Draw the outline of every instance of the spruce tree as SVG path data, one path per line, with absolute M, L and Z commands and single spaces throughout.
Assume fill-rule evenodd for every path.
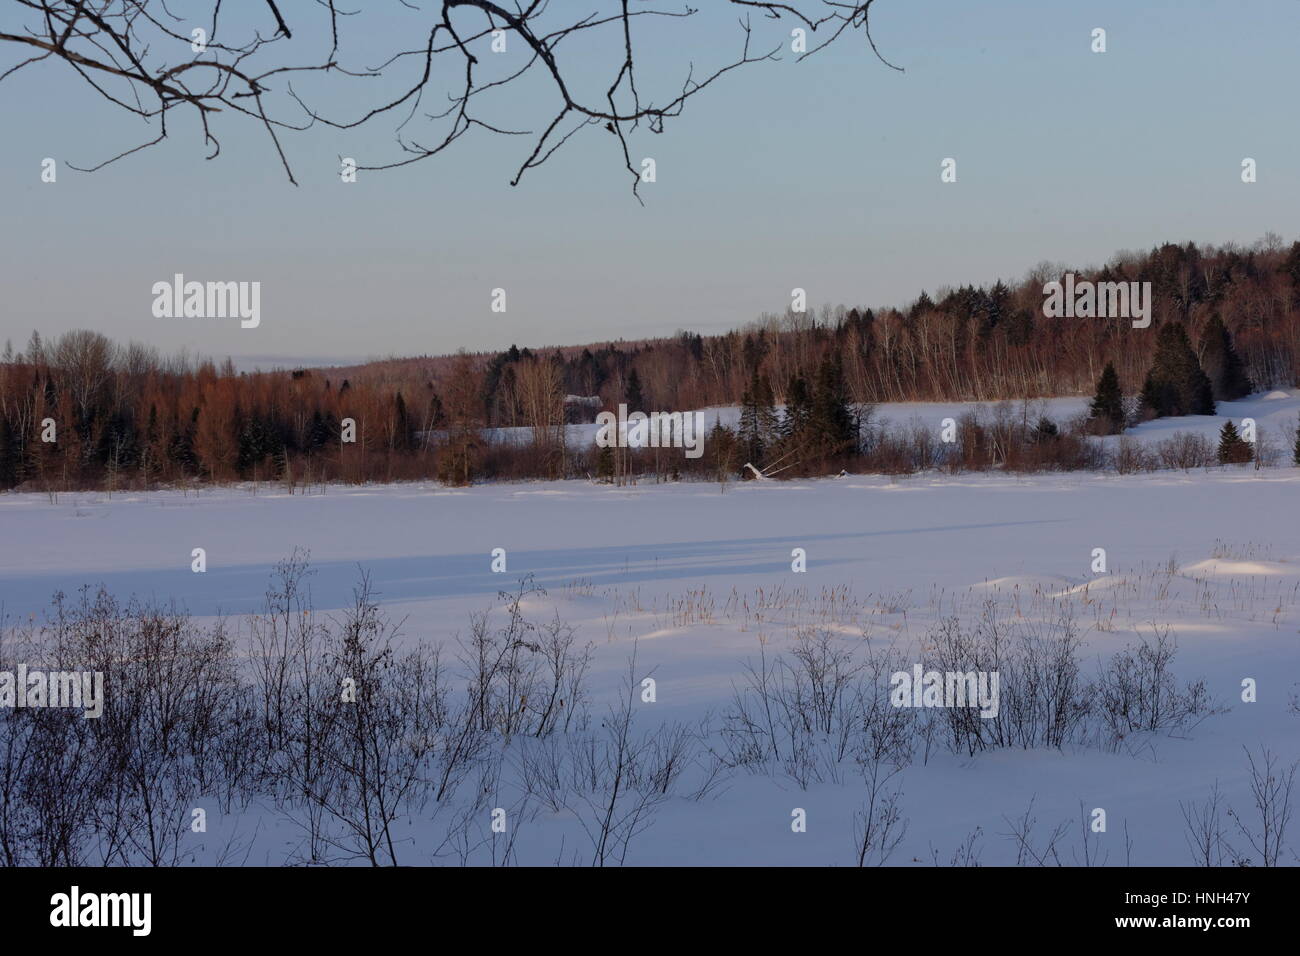
M 612 446 L 605 445 L 600 448 L 597 458 L 597 479 L 603 483 L 612 483 L 614 478 L 614 452 Z
M 738 467 L 743 466 L 742 462 L 737 462 L 737 441 L 735 432 L 715 420 L 715 424 L 709 434 L 706 445 L 714 466 L 716 479 L 725 486 L 726 481 L 730 479 Z
M 1218 459 L 1221 464 L 1240 463 L 1249 462 L 1253 456 L 1253 451 L 1250 444 L 1241 438 L 1233 423 L 1230 419 L 1224 425 L 1220 433 L 1220 439 L 1218 449 Z
M 312 421 L 308 428 L 307 441 L 310 451 L 318 451 L 326 446 L 330 441 L 331 437 L 319 408 L 313 411 Z
M 811 430 L 822 454 L 836 456 L 855 452 L 853 416 L 849 408 L 847 390 L 838 353 L 832 353 L 824 358 L 818 369 L 812 401 L 811 418 Z
M 790 445 L 802 441 L 809 422 L 811 411 L 807 384 L 802 376 L 794 375 L 790 379 L 786 392 L 786 403 L 785 414 L 782 420 L 780 432 L 783 443 Z
M 758 409 L 754 396 L 757 389 L 757 374 L 751 378 L 751 384 L 742 393 L 740 417 L 738 427 L 738 437 L 742 452 L 750 463 L 761 463 L 764 449 L 758 418 Z
M 758 465 L 773 445 L 779 440 L 781 432 L 771 387 L 766 377 L 754 372 L 749 385 L 742 394 L 740 419 L 738 426 L 738 438 L 742 452 L 749 462 Z
M 757 377 L 756 386 L 752 396 L 756 411 L 758 432 L 765 449 L 770 447 L 779 439 L 780 422 L 775 406 L 775 398 L 769 381 L 765 374 Z
M 1125 423 L 1125 415 L 1123 405 L 1123 398 L 1117 373 L 1112 363 L 1108 361 L 1098 381 L 1095 396 L 1090 407 L 1090 418 L 1103 428 L 1105 434 L 1116 434 L 1123 430 Z
M 1231 336 L 1218 313 L 1212 316 L 1200 340 L 1203 368 L 1210 380 L 1214 399 L 1218 401 L 1232 401 L 1248 395 L 1253 389 L 1240 358 L 1233 347 Z
M 1141 395 L 1141 404 L 1147 417 L 1154 417 L 1214 414 L 1215 406 L 1211 384 L 1192 349 L 1184 326 L 1181 322 L 1171 321 L 1160 327 L 1158 334 L 1154 361 L 1145 381 Z

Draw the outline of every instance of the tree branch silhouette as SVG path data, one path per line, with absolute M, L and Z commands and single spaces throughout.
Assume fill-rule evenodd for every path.
M 145 141 L 108 158 L 72 169 L 92 172 L 165 140 L 169 113 L 180 108 L 196 114 L 210 160 L 222 150 L 215 127 L 220 114 L 247 119 L 264 128 L 291 183 L 298 184 L 280 139 L 318 125 L 349 131 L 389 114 L 399 118 L 395 132 L 399 156 L 356 168 L 381 171 L 420 162 L 441 154 L 472 129 L 507 137 L 527 137 L 531 144 L 510 183 L 514 186 L 588 126 L 602 128 L 618 137 L 619 155 L 636 196 L 641 177 L 633 162 L 627 136 L 642 127 L 658 135 L 667 121 L 680 116 L 687 102 L 733 71 L 779 57 L 783 43 L 763 51 L 754 51 L 751 13 L 814 33 L 817 41 L 796 56 L 802 61 L 849 33 L 861 33 L 877 59 L 892 69 L 902 70 L 881 55 L 870 32 L 869 13 L 874 1 L 796 0 L 786 3 L 726 0 L 741 11 L 736 55 L 702 72 L 689 62 L 679 85 L 652 99 L 638 82 L 637 27 L 648 19 L 692 20 L 698 8 L 633 7 L 633 0 L 613 0 L 609 12 L 580 15 L 544 0 L 398 0 L 405 8 L 430 15 L 420 45 L 395 51 L 376 67 L 347 68 L 340 60 L 344 36 L 363 37 L 374 13 L 338 9 L 337 0 L 314 0 L 316 9 L 292 13 L 310 24 L 288 23 L 275 1 L 241 10 L 243 35 L 232 41 L 222 0 L 209 0 L 202 20 L 183 20 L 157 0 L 9 0 L 23 22 L 0 29 L 0 51 L 17 54 L 11 66 L 0 62 L 0 83 L 37 64 L 60 61 L 110 104 L 157 128 Z M 332 75 L 363 81 L 392 77 L 403 84 L 396 93 L 350 119 L 339 116 L 339 109 L 295 91 L 292 80 L 298 75 Z M 555 106 L 538 116 L 534 129 L 512 129 L 478 114 L 483 95 L 506 86 L 532 83 L 531 73 L 557 96 Z M 619 57 L 608 86 L 590 98 L 575 91 L 575 37 Z M 503 36 L 519 38 L 527 52 L 526 61 L 494 77 L 477 48 Z M 431 139 L 406 131 L 417 117 L 439 127 Z M 420 115 L 421 100 L 442 93 L 448 105 Z M 313 29 L 328 37 L 328 42 L 309 39 Z M 292 60 L 314 46 L 306 60 Z

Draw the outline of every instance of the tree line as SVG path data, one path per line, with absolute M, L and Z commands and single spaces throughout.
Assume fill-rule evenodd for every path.
M 620 477 L 629 473 L 738 472 L 746 465 L 813 474 L 835 466 L 888 469 L 866 457 L 862 436 L 875 403 L 907 401 L 994 401 L 1094 393 L 1091 431 L 1117 432 L 1143 416 L 1212 413 L 1214 401 L 1300 380 L 1300 241 L 1287 247 L 1271 236 L 1249 248 L 1166 243 L 1144 254 L 1120 253 L 1099 269 L 1074 271 L 1095 282 L 1152 282 L 1153 323 L 1136 330 L 1126 318 L 1058 319 L 1043 316 L 1043 285 L 1064 275 L 1065 267 L 1039 265 L 1019 282 L 925 292 L 904 308 L 825 307 L 818 312 L 767 315 L 743 328 L 710 337 L 687 331 L 661 339 L 387 361 L 349 368 L 238 373 L 232 364 L 165 356 L 136 342 L 121 346 L 95 331 L 74 331 L 47 343 L 35 332 L 22 350 L 7 342 L 0 358 L 0 488 L 146 487 L 190 481 L 276 480 L 289 484 L 434 478 L 453 483 L 496 478 Z M 640 412 L 741 406 L 738 429 L 715 428 L 706 458 L 687 462 L 660 449 L 630 452 L 574 446 L 565 427 L 623 403 Z M 1045 445 L 1049 423 L 1029 423 L 1024 441 Z M 972 460 L 1006 461 L 997 449 Z

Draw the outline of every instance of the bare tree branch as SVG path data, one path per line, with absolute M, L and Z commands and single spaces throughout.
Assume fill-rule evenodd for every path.
M 341 20 L 354 22 L 357 35 L 370 23 L 361 11 L 339 11 L 334 0 L 317 0 L 311 23 L 290 25 L 274 0 L 241 11 L 246 35 L 232 43 L 221 25 L 221 0 L 210 0 L 210 12 L 190 23 L 176 16 L 159 0 L 9 0 L 22 23 L 0 29 L 0 50 L 20 53 L 9 66 L 0 61 L 0 83 L 34 64 L 61 61 L 111 104 L 160 129 L 156 135 L 103 161 L 73 169 L 96 170 L 164 140 L 167 135 L 166 113 L 179 107 L 194 110 L 212 159 L 221 152 L 212 121 L 218 113 L 252 118 L 265 129 L 290 182 L 297 184 L 280 134 L 321 125 L 342 130 L 354 129 L 398 108 L 410 107 L 395 130 L 402 157 L 356 167 L 367 170 L 392 169 L 436 156 L 473 129 L 499 135 L 537 137 L 510 183 L 515 186 L 529 169 L 542 165 L 582 129 L 600 126 L 617 137 L 620 157 L 636 197 L 641 177 L 634 163 L 628 136 L 644 124 L 649 133 L 663 133 L 665 121 L 680 116 L 686 102 L 735 69 L 777 58 L 784 41 L 764 52 L 752 52 L 751 12 L 817 34 L 821 41 L 797 54 L 801 61 L 850 32 L 860 31 L 877 58 L 892 69 L 901 69 L 881 56 L 869 29 L 869 10 L 875 1 L 793 0 L 787 3 L 727 0 L 743 10 L 739 55 L 700 74 L 688 63 L 681 86 L 656 102 L 639 82 L 635 25 L 647 18 L 691 21 L 698 9 L 632 9 L 632 0 L 613 0 L 618 10 L 607 13 L 552 12 L 547 0 L 399 0 L 404 8 L 429 15 L 421 47 L 393 52 L 378 67 L 347 69 L 340 63 Z M 383 80 L 414 59 L 417 75 L 401 83 L 398 93 L 350 119 L 337 117 L 334 110 L 312 106 L 289 80 L 294 73 L 336 75 L 349 79 Z M 520 82 L 538 70 L 558 100 L 536 124 L 537 134 L 479 114 L 483 94 Z M 619 61 L 607 87 L 592 100 L 576 90 L 572 58 L 560 55 L 574 36 L 618 52 Z M 523 43 L 529 56 L 521 66 L 514 60 L 501 75 L 493 75 L 495 65 L 474 50 L 510 37 Z M 415 140 L 403 131 L 416 118 L 425 95 L 445 95 L 447 108 L 424 113 L 423 119 L 444 126 L 432 139 Z M 290 40 L 300 53 L 313 31 L 329 43 L 317 58 L 294 64 L 287 62 Z M 446 60 L 460 69 L 435 68 Z

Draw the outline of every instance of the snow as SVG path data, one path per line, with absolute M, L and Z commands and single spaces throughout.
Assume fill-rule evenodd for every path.
M 1256 394 L 1237 401 L 1217 403 L 1216 414 L 1212 416 L 1188 416 L 1153 419 L 1128 430 L 1124 433 L 1146 443 L 1167 439 L 1177 432 L 1187 432 L 1201 435 L 1216 442 L 1223 424 L 1231 419 L 1238 427 L 1245 418 L 1255 419 L 1258 434 L 1288 450 L 1300 419 L 1300 389 L 1287 391 L 1273 391 L 1266 394 Z M 1115 435 L 1105 441 L 1114 442 L 1119 440 Z
M 433 484 L 327 488 L 323 494 L 287 495 L 269 486 L 122 494 L 0 495 L 0 603 L 10 620 L 41 614 L 53 591 L 101 584 L 117 594 L 175 599 L 197 615 L 238 615 L 260 607 L 272 565 L 300 546 L 311 552 L 313 600 L 319 610 L 345 606 L 360 567 L 369 569 L 386 610 L 403 621 L 403 639 L 453 645 L 474 613 L 526 574 L 548 590 L 525 605 L 539 619 L 557 613 L 593 645 L 592 712 L 596 721 L 615 697 L 635 640 L 638 670 L 657 680 L 657 702 L 637 705 L 637 727 L 696 720 L 723 711 L 766 635 L 770 653 L 788 652 L 796 626 L 822 622 L 845 642 L 888 641 L 913 655 L 942 616 L 972 621 L 989 599 L 1009 615 L 1032 615 L 1036 600 L 1064 602 L 1084 631 L 1087 669 L 1158 625 L 1171 627 L 1179 646 L 1173 669 L 1180 683 L 1201 678 L 1228 710 L 1177 736 L 1152 733 L 1112 751 L 1092 747 L 992 750 L 972 757 L 937 747 L 927 763 L 918 758 L 898 778 L 908 830 L 891 864 L 947 863 L 954 849 L 978 826 L 985 865 L 1015 862 L 1007 824 L 1032 801 L 1041 832 L 1067 819 L 1066 855 L 1079 847 L 1079 807 L 1107 809 L 1109 832 L 1097 835 L 1112 865 L 1124 863 L 1124 825 L 1133 841 L 1133 864 L 1190 864 L 1178 802 L 1203 800 L 1216 781 L 1237 812 L 1251 812 L 1244 747 L 1269 746 L 1288 764 L 1300 756 L 1300 718 L 1287 709 L 1300 677 L 1300 468 L 1127 475 L 924 475 L 906 479 L 856 476 L 830 481 L 650 484 L 621 488 L 578 482 L 503 484 L 452 490 Z M 800 786 L 789 776 L 733 772 L 710 798 L 671 798 L 628 852 L 629 864 L 852 864 L 854 811 L 862 805 L 865 785 L 849 762 L 841 781 Z M 519 825 L 519 860 L 545 865 L 588 845 L 581 829 L 566 814 L 544 811 Z M 1149 423 L 1134 431 L 1144 439 L 1190 427 L 1212 431 L 1226 414 L 1280 429 L 1300 406 L 1294 390 L 1226 404 L 1215 418 Z M 280 862 L 286 824 L 268 814 L 249 862 Z M 404 862 L 428 863 L 435 840 L 426 821 L 412 820 L 400 853 Z M 881 406 L 879 415 L 952 417 L 958 405 Z M 255 832 L 249 819 L 210 822 L 215 832 Z M 493 548 L 507 549 L 508 573 L 489 572 Z M 206 548 L 208 572 L 191 573 L 191 549 Z M 1258 680 L 1258 703 L 1241 702 L 1244 678 Z M 807 833 L 790 832 L 793 808 L 807 810 Z M 790 571 L 795 547 L 807 552 L 807 573 Z M 1106 549 L 1107 573 L 1091 571 L 1094 548 Z M 1081 405 L 1071 398 L 1050 406 L 1059 414 Z
M 1235 402 L 1219 402 L 1215 415 L 1174 417 L 1151 420 L 1127 430 L 1123 435 L 1144 444 L 1155 444 L 1181 432 L 1198 434 L 1216 441 L 1223 424 L 1231 419 L 1239 427 L 1243 418 L 1253 418 L 1261 437 L 1289 447 L 1300 419 L 1300 388 L 1257 393 Z M 939 431 L 946 417 L 958 421 L 971 412 L 987 419 L 999 413 L 1034 424 L 1044 415 L 1061 426 L 1074 417 L 1086 414 L 1091 403 L 1090 397 L 1055 397 L 1018 401 L 990 402 L 927 402 L 881 403 L 873 406 L 872 423 L 889 428 L 906 428 L 918 424 Z M 717 423 L 735 429 L 740 421 L 739 406 L 710 406 L 702 409 L 706 431 Z M 527 444 L 533 440 L 533 430 L 527 427 L 487 429 L 488 440 L 502 443 Z M 599 425 L 589 423 L 566 425 L 566 439 L 571 447 L 594 443 Z M 1108 436 L 1100 440 L 1111 447 L 1120 440 L 1120 436 Z

